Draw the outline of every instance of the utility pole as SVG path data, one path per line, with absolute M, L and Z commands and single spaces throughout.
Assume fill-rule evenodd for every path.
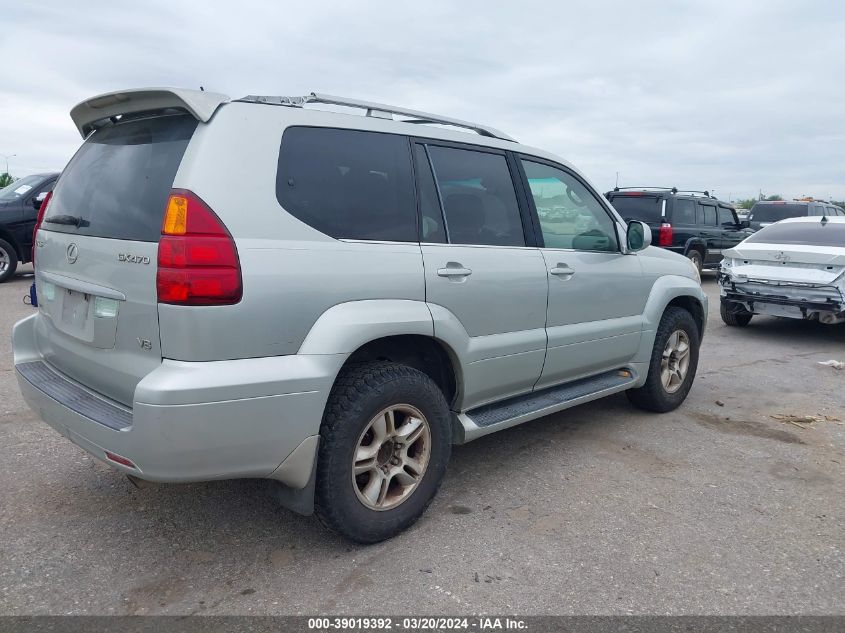
M 9 169 L 8 162 L 10 158 L 12 158 L 16 157 L 16 154 L 7 155 L 3 154 L 0 154 L 5 160 L 5 173 L 10 175 L 9 173 Z

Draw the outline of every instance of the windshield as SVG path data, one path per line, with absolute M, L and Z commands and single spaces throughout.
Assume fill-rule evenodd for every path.
M 611 195 L 610 200 L 611 204 L 626 221 L 636 220 L 648 223 L 656 224 L 661 222 L 662 214 L 662 209 L 661 198 L 657 196 L 629 195 Z
M 44 176 L 37 176 L 33 175 L 22 178 L 15 181 L 6 187 L 0 190 L 0 202 L 7 202 L 19 199 L 27 194 L 31 190 L 38 185 L 44 180 Z
M 749 214 L 749 219 L 758 222 L 775 222 L 792 217 L 799 217 L 808 215 L 806 204 L 764 204 L 756 203 Z
M 749 237 L 745 242 L 754 243 L 801 245 L 845 248 L 845 223 L 839 222 L 819 222 L 794 222 L 774 224 L 763 228 Z

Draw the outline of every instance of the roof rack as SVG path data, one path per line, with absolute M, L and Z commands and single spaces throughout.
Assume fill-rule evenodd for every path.
M 669 191 L 673 193 L 677 193 L 677 188 L 673 187 L 656 187 L 644 186 L 622 187 L 617 186 L 612 190 L 617 192 L 625 190 L 648 191 Z
M 307 104 L 312 103 L 335 105 L 364 109 L 367 116 L 392 120 L 394 114 L 408 117 L 412 120 L 402 122 L 420 124 L 439 124 L 468 129 L 474 131 L 480 135 L 507 141 L 516 142 L 512 137 L 492 127 L 424 112 L 377 103 L 311 92 L 309 95 L 298 97 L 270 96 L 249 95 L 236 101 L 295 107 L 302 107 Z
M 620 187 L 616 186 L 612 191 L 616 192 L 628 190 L 641 191 L 655 191 L 653 192 L 667 191 L 673 194 L 699 194 L 709 198 L 716 199 L 708 190 L 701 191 L 697 190 L 680 190 L 676 187 L 652 187 L 648 186 L 642 187 Z

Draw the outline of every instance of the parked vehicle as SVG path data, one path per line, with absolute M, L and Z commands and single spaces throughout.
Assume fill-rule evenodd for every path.
M 756 230 L 787 218 L 800 217 L 820 217 L 825 216 L 832 217 L 845 216 L 845 210 L 829 202 L 810 198 L 796 199 L 791 202 L 783 201 L 759 201 L 755 203 L 749 214 L 749 223 L 751 228 Z
M 18 265 L 27 263 L 31 260 L 33 232 L 42 202 L 53 187 L 59 175 L 54 172 L 23 177 L 0 190 L 0 283 L 9 280 L 15 273 Z
M 656 245 L 689 258 L 700 269 L 717 269 L 722 258 L 722 251 L 739 243 L 751 233 L 746 222 L 740 221 L 733 206 L 718 200 L 707 192 L 681 191 L 676 188 L 617 188 L 604 194 L 614 207 L 626 221 L 637 220 L 648 224 L 656 237 Z
M 842 323 L 845 319 L 845 217 L 801 217 L 786 219 L 763 228 L 734 248 L 726 251 L 719 277 L 722 319 L 728 326 L 746 326 L 756 314 L 814 320 L 829 324 Z
M 202 91 L 143 89 L 98 96 L 76 106 L 70 113 L 85 141 L 62 174 L 37 233 L 38 313 L 15 325 L 13 347 L 18 380 L 26 401 L 53 427 L 98 458 L 134 478 L 170 482 L 246 477 L 277 479 L 281 501 L 301 513 L 317 512 L 323 522 L 352 540 L 371 543 L 391 536 L 413 523 L 431 501 L 445 472 L 453 445 L 623 390 L 636 406 L 661 413 L 682 404 L 694 380 L 708 302 L 691 262 L 650 245 L 648 225 L 624 221 L 575 168 L 547 152 L 526 147 L 490 127 L 390 106 L 327 96 L 230 98 Z M 326 111 L 332 104 L 367 112 L 368 117 Z

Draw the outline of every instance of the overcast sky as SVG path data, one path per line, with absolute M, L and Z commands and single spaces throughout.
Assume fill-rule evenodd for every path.
M 529 2 L 363 2 L 230 2 L 215 10 L 209 0 L 52 2 L 0 0 L 0 154 L 17 154 L 9 163 L 13 176 L 62 168 L 81 141 L 67 114 L 74 104 L 95 94 L 128 87 L 155 86 L 200 87 L 238 97 L 248 94 L 293 95 L 317 91 L 383 102 L 482 122 L 571 160 L 601 188 L 612 188 L 618 170 L 621 185 L 661 185 L 714 190 L 723 199 L 769 194 L 845 198 L 845 4 L 839 0 L 658 2 Z

